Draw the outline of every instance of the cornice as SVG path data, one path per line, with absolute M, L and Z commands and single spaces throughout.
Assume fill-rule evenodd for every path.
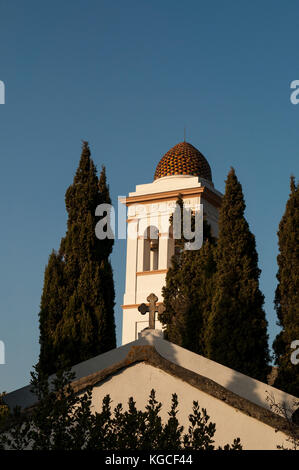
M 221 205 L 222 198 L 207 187 L 201 186 L 202 187 L 179 189 L 181 190 L 173 190 L 160 192 L 156 193 L 132 196 L 119 200 L 129 206 L 135 204 L 148 204 L 160 202 L 176 200 L 180 193 L 183 197 L 189 197 L 202 196 L 206 200 L 216 207 L 219 208 Z

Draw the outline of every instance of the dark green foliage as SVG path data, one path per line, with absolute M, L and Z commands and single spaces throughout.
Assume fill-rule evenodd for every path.
M 67 231 L 61 242 L 59 252 L 51 254 L 45 273 L 44 286 L 41 303 L 40 317 L 40 342 L 41 348 L 39 362 L 39 369 L 46 374 L 54 373 L 59 368 L 61 364 L 70 366 L 116 347 L 114 315 L 114 287 L 112 270 L 109 259 L 113 245 L 113 239 L 99 240 L 94 233 L 97 220 L 95 209 L 101 203 L 111 203 L 104 167 L 98 180 L 95 166 L 90 156 L 90 152 L 87 142 L 83 142 L 81 159 L 72 185 L 67 189 L 65 200 L 68 214 Z
M 170 450 L 174 451 L 182 449 L 199 450 L 211 450 L 215 449 L 213 438 L 216 430 L 215 424 L 210 422 L 205 409 L 200 410 L 198 402 L 193 402 L 193 411 L 189 417 L 190 425 L 186 434 L 177 419 L 178 407 L 177 394 L 172 395 L 172 404 L 168 420 L 164 424 L 160 416 L 161 404 L 157 402 L 154 390 L 152 390 L 145 411 L 138 410 L 132 397 L 128 400 L 128 409 L 124 410 L 120 403 L 111 411 L 111 400 L 108 394 L 103 400 L 101 412 L 93 412 L 91 407 L 92 391 L 89 387 L 81 396 L 76 395 L 71 385 L 74 376 L 69 371 L 63 372 L 59 371 L 50 388 L 45 377 L 41 378 L 41 374 L 32 374 L 32 388 L 39 400 L 38 404 L 26 413 L 14 412 L 6 423 L 5 428 L 0 429 L 0 448 L 19 450 L 27 449 L 40 450 L 122 450 L 126 449 L 135 450 Z M 242 450 L 240 439 L 235 439 L 232 445 L 225 445 L 224 450 Z
M 204 220 L 203 225 L 203 244 L 200 250 L 183 250 L 185 241 L 183 237 L 176 241 L 176 253 L 172 260 L 172 266 L 169 268 L 166 279 L 166 285 L 163 289 L 163 301 L 166 308 L 165 312 L 159 316 L 160 321 L 164 324 L 165 328 L 164 332 L 165 338 L 172 342 L 199 354 L 206 355 L 206 331 L 211 310 L 211 306 L 213 295 L 213 281 L 216 267 L 215 256 L 215 241 L 211 234 L 209 224 Z M 182 198 L 178 197 L 177 203 L 181 208 L 182 212 L 184 210 Z
M 278 283 L 275 295 L 275 306 L 281 331 L 275 340 L 273 346 L 278 367 L 278 375 L 274 385 L 279 388 L 298 397 L 299 395 L 299 365 L 292 364 L 291 359 L 291 355 L 292 351 L 291 346 L 292 341 L 299 340 L 299 272 L 299 192 L 298 183 L 296 187 L 294 178 L 291 178 L 290 190 L 291 190 L 284 214 L 279 225 L 278 237 L 279 249 L 279 254 L 277 258 L 278 264 L 278 271 L 277 275 Z
M 299 413 L 299 400 L 295 400 L 287 405 L 286 403 L 276 402 L 275 398 L 272 394 L 268 393 L 266 399 L 269 404 L 270 410 L 274 413 L 284 418 L 288 432 L 288 438 L 285 440 L 291 445 L 287 447 L 283 444 L 277 445 L 277 449 L 282 450 L 299 450 L 299 419 L 298 421 Z
M 199 354 L 206 355 L 206 330 L 208 323 L 211 310 L 211 306 L 213 295 L 213 282 L 215 271 L 214 246 L 211 241 L 206 240 L 200 250 L 194 251 L 187 251 L 182 254 L 179 262 L 174 261 L 167 274 L 166 285 L 163 289 L 164 303 L 166 307 L 166 312 L 159 317 L 165 325 L 165 338 L 172 342 Z
M 226 187 L 219 216 L 219 234 L 216 255 L 216 274 L 214 282 L 214 293 L 211 317 L 209 321 L 208 336 L 208 357 L 215 361 L 262 381 L 266 381 L 269 370 L 268 364 L 269 358 L 267 339 L 267 324 L 263 308 L 264 298 L 259 288 L 259 279 L 260 273 L 254 235 L 250 232 L 248 224 L 244 216 L 245 204 L 241 186 L 232 168 L 226 181 Z
M 259 288 L 259 277 L 260 273 L 254 237 L 250 231 L 244 215 L 245 205 L 241 186 L 232 170 L 228 175 L 225 194 L 219 216 L 219 237 L 217 247 L 211 234 L 209 226 L 204 219 L 204 239 L 201 250 L 183 251 L 184 239 L 179 240 L 178 249 L 166 277 L 166 286 L 162 289 L 166 310 L 159 318 L 165 327 L 165 337 L 172 342 L 253 377 L 266 381 L 269 370 L 268 364 L 269 358 L 267 339 L 267 324 L 263 308 L 264 298 Z M 183 202 L 180 197 L 177 202 L 183 211 Z
M 45 271 L 43 291 L 41 301 L 41 306 L 39 315 L 40 323 L 40 357 L 39 359 L 40 365 L 43 369 L 48 368 L 52 364 L 54 365 L 57 358 L 57 351 L 54 345 L 53 337 L 58 323 L 61 320 L 62 314 L 66 304 L 65 294 L 64 273 L 64 263 L 61 256 L 53 251 L 49 258 L 48 264 Z
M 6 424 L 7 419 L 9 415 L 9 410 L 8 406 L 4 403 L 3 399 L 5 395 L 5 393 L 0 393 L 0 427 Z

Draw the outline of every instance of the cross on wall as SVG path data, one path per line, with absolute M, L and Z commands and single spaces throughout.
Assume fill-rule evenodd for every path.
M 165 310 L 165 306 L 161 303 L 158 307 L 156 304 L 158 300 L 158 297 L 153 293 L 152 293 L 146 298 L 150 305 L 145 305 L 147 304 L 143 303 L 138 307 L 138 311 L 143 315 L 147 313 L 149 313 L 149 329 L 155 329 L 155 314 L 156 312 L 160 314 L 162 314 Z

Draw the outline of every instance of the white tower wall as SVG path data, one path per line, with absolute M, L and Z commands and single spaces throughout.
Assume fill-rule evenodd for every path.
M 213 235 L 218 236 L 218 209 L 222 195 L 214 189 L 213 184 L 194 176 L 183 176 L 179 175 L 160 178 L 149 184 L 138 185 L 135 192 L 129 193 L 129 197 L 124 201 L 128 207 L 128 225 L 126 271 L 126 283 L 123 306 L 122 339 L 122 345 L 138 338 L 138 333 L 148 325 L 148 314 L 141 315 L 137 307 L 142 303 L 147 303 L 147 296 L 153 292 L 158 298 L 158 304 L 163 301 L 162 294 L 162 288 L 165 284 L 166 273 L 171 263 L 175 245 L 173 239 L 169 234 L 169 219 L 174 210 L 178 194 L 182 195 L 185 205 L 193 210 L 198 210 L 199 205 L 203 203 L 203 210 L 211 226 Z M 156 329 L 162 329 L 160 322 L 156 321 Z M 150 235 L 148 227 L 152 227 Z M 153 238 L 152 243 L 148 235 Z M 151 251 L 151 246 L 156 249 Z

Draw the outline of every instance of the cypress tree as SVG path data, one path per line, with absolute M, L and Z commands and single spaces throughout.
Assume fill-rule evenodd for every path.
M 206 330 L 211 309 L 211 305 L 213 296 L 213 279 L 216 266 L 214 256 L 215 244 L 215 240 L 211 235 L 209 224 L 204 219 L 203 224 L 203 246 L 198 250 L 183 250 L 183 246 L 185 241 L 183 236 L 176 241 L 177 250 L 172 259 L 172 264 L 167 273 L 166 280 L 166 284 L 162 291 L 163 297 L 163 302 L 166 308 L 165 312 L 159 316 L 160 321 L 165 325 L 164 334 L 165 338 L 172 342 L 201 355 L 206 355 Z M 179 196 L 177 202 L 182 214 L 185 210 L 182 198 Z M 172 223 L 172 216 L 169 221 Z
M 49 258 L 48 264 L 45 269 L 43 293 L 42 293 L 39 317 L 40 327 L 40 348 L 39 367 L 43 370 L 47 370 L 50 364 L 55 363 L 56 354 L 54 344 L 54 335 L 57 325 L 60 320 L 65 304 L 64 279 L 64 264 L 60 255 L 53 250 Z
M 299 299 L 298 278 L 299 256 L 299 189 L 296 185 L 294 177 L 291 177 L 290 188 L 290 195 L 286 205 L 285 212 L 279 225 L 278 235 L 279 253 L 277 258 L 278 264 L 278 270 L 277 277 L 278 283 L 275 295 L 275 306 L 278 318 L 278 323 L 282 330 L 275 339 L 273 346 L 275 354 L 276 363 L 278 366 L 278 375 L 275 381 L 275 386 L 285 391 L 298 397 L 299 395 L 299 365 L 291 363 L 291 343 L 295 340 L 299 340 Z
M 266 381 L 269 370 L 268 366 L 269 356 L 267 340 L 267 324 L 263 308 L 264 298 L 259 288 L 259 279 L 260 273 L 254 235 L 250 232 L 248 224 L 244 216 L 245 204 L 241 185 L 236 177 L 234 169 L 230 170 L 226 182 L 226 187 L 219 216 L 219 233 L 216 256 L 216 270 L 212 311 L 209 322 L 207 342 L 208 346 L 208 357 L 213 360 L 245 374 L 263 381 Z
M 68 214 L 67 231 L 65 236 L 62 240 L 58 254 L 53 253 L 46 268 L 44 290 L 42 298 L 40 316 L 40 337 L 41 351 L 39 364 L 40 370 L 46 374 L 50 374 L 58 370 L 61 364 L 70 366 L 113 348 L 116 346 L 114 315 L 114 294 L 113 274 L 109 259 L 114 241 L 109 239 L 99 240 L 95 234 L 95 227 L 97 220 L 95 213 L 96 207 L 102 203 L 111 203 L 106 179 L 105 168 L 102 169 L 100 180 L 98 180 L 95 166 L 91 158 L 88 143 L 83 141 L 81 159 L 72 184 L 67 190 L 65 200 Z M 59 292 L 60 296 L 55 296 L 55 292 Z M 51 274 L 54 269 L 55 277 Z M 56 300 L 52 300 L 53 295 Z

